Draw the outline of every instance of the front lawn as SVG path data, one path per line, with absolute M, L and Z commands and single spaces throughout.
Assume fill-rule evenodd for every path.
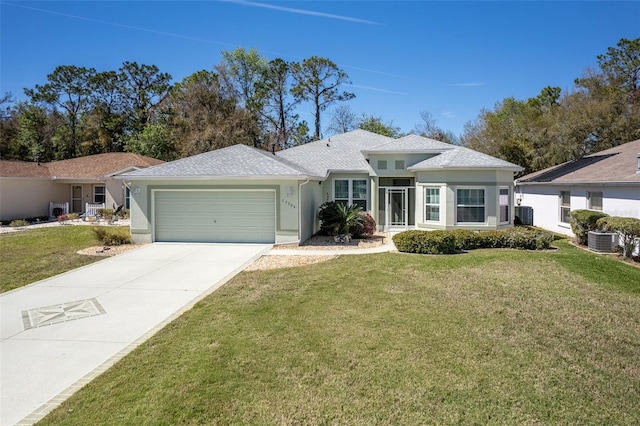
M 99 243 L 90 226 L 54 226 L 45 228 L 27 230 L 0 235 L 0 252 L 2 257 L 0 263 L 0 292 L 5 292 L 99 260 L 100 258 L 89 256 L 85 256 L 75 253 L 79 250 L 99 244 Z
M 640 424 L 640 269 L 560 243 L 560 251 L 478 250 L 454 256 L 391 254 L 343 256 L 328 262 L 283 270 L 244 272 L 177 319 L 47 416 L 41 424 L 157 424 L 363 424 Z

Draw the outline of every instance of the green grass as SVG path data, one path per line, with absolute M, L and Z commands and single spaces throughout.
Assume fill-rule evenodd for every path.
M 299 268 L 241 273 L 135 350 L 48 415 L 41 424 L 156 424 L 358 424 L 640 424 L 640 269 L 559 243 L 560 251 L 536 252 L 508 250 L 479 250 L 451 257 L 395 254 L 343 256 L 331 261 Z
M 0 292 L 5 292 L 60 273 L 100 260 L 96 257 L 80 255 L 76 253 L 78 250 L 100 244 L 93 233 L 92 227 L 84 226 L 54 226 L 54 227 L 35 229 L 0 235 L 0 251 L 2 255 L 0 263 Z

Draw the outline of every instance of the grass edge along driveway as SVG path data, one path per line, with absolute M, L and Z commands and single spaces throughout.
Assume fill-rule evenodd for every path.
M 480 250 L 455 256 L 429 256 L 396 254 L 342 256 L 332 261 L 298 268 L 241 273 L 135 350 L 48 415 L 41 424 L 441 424 L 637 424 L 640 420 L 640 269 L 574 248 L 561 240 L 557 252 L 531 252 L 508 250 Z

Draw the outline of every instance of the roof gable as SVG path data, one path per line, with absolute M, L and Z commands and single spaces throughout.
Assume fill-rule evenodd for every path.
M 504 160 L 460 146 L 452 146 L 452 148 L 445 151 L 440 154 L 416 164 L 408 168 L 409 171 L 422 171 L 447 168 L 452 169 L 501 169 L 517 171 L 523 170 L 522 167 Z
M 364 151 L 366 153 L 423 153 L 431 151 L 435 151 L 440 152 L 453 149 L 456 146 L 428 138 L 412 134 L 411 134 L 401 138 L 393 140 Z
M 318 176 L 324 177 L 333 171 L 372 173 L 372 169 L 361 151 L 395 140 L 393 138 L 358 129 L 350 132 L 287 149 L 276 153 L 278 157 L 283 158 L 301 166 Z
M 534 183 L 568 183 L 591 182 L 640 182 L 640 173 L 638 173 L 638 155 L 640 151 L 640 140 L 637 140 L 589 155 L 577 160 L 561 164 L 523 176 L 516 181 L 521 184 Z

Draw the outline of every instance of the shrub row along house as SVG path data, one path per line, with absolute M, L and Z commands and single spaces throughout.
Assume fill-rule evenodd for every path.
M 131 153 L 107 153 L 46 163 L 0 160 L 0 220 L 4 222 L 19 219 L 47 217 L 69 213 L 86 213 L 93 208 L 109 208 L 113 205 L 123 205 L 127 209 L 130 197 L 129 191 L 117 177 L 126 172 L 163 163 L 163 161 Z
M 373 216 L 380 230 L 432 229 L 454 229 L 491 230 L 511 227 L 513 223 L 513 191 L 514 173 L 523 170 L 520 166 L 468 149 L 413 135 L 396 139 L 360 130 L 351 132 L 273 153 L 242 145 L 238 145 L 138 170 L 121 176 L 131 193 L 131 230 L 133 241 L 238 242 L 273 243 L 302 242 L 319 230 L 317 215 L 319 206 L 327 200 L 359 205 Z
M 516 180 L 516 198 L 518 204 L 532 208 L 533 214 L 533 225 L 569 236 L 574 236 L 569 221 L 569 211 L 585 209 L 601 211 L 611 216 L 629 217 L 640 219 L 640 139 L 586 156 L 581 159 L 559 165 L 524 176 Z

